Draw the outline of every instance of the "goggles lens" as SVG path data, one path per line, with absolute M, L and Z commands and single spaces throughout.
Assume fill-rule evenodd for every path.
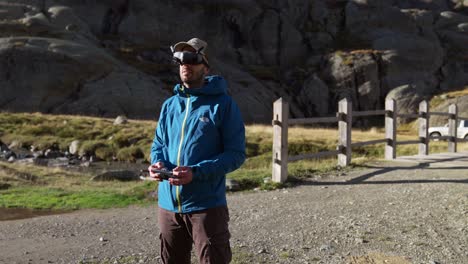
M 185 51 L 181 51 L 183 52 L 174 52 L 173 55 L 173 61 L 181 65 L 186 64 L 192 65 L 196 65 L 204 63 L 203 56 L 202 54 L 193 52 Z

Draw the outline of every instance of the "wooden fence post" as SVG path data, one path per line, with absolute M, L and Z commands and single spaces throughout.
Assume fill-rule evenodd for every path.
M 425 100 L 419 104 L 419 116 L 418 120 L 419 126 L 419 150 L 418 154 L 421 155 L 428 155 L 429 153 L 429 145 L 428 147 L 429 139 L 428 134 L 429 118 L 429 114 L 428 116 L 429 109 L 428 102 Z
M 386 109 L 385 118 L 385 137 L 387 141 L 385 148 L 385 159 L 392 160 L 396 158 L 396 141 L 397 119 L 397 112 L 396 101 L 393 99 L 389 99 L 385 101 L 385 111 Z
M 457 105 L 453 104 L 452 103 L 449 107 L 449 123 L 448 121 L 449 127 L 449 135 L 450 137 L 448 141 L 448 152 L 457 152 L 457 137 L 458 121 L 457 123 L 458 115 L 457 117 L 458 112 Z
M 351 138 L 352 116 L 352 103 L 345 98 L 339 101 L 338 110 L 338 115 L 339 119 L 338 124 L 339 131 L 338 148 L 339 151 L 338 156 L 338 165 L 343 167 L 349 165 L 351 161 Z
M 287 178 L 288 158 L 288 122 L 289 110 L 288 103 L 281 98 L 274 102 L 273 109 L 273 145 L 272 180 L 275 182 L 285 182 Z

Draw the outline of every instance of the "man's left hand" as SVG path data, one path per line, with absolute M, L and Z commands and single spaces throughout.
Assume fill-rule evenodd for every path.
M 174 177 L 169 179 L 170 184 L 175 185 L 183 185 L 187 184 L 191 182 L 193 178 L 193 175 L 192 168 L 187 166 L 179 166 L 175 168 L 172 170 Z

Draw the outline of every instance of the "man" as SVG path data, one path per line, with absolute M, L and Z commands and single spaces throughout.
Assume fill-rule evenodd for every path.
M 225 192 L 225 175 L 241 166 L 245 159 L 245 130 L 239 109 L 231 97 L 227 95 L 227 83 L 221 76 L 208 76 L 209 65 L 205 52 L 208 44 L 196 37 L 186 42 L 179 42 L 172 47 L 174 60 L 179 63 L 179 73 L 182 83 L 175 86 L 174 95 L 163 104 L 151 151 L 150 176 L 161 181 L 158 188 L 158 218 L 160 230 L 161 256 L 163 263 L 190 263 L 191 250 L 193 242 L 200 263 L 229 263 L 232 256 L 229 242 L 230 234 L 228 228 L 229 216 Z M 162 173 L 154 170 L 165 170 L 172 171 L 173 176 L 164 181 Z

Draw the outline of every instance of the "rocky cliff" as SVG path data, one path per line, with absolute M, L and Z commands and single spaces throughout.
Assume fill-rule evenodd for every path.
M 468 82 L 468 1 L 458 0 L 252 0 L 101 0 L 0 0 L 0 109 L 11 111 L 33 111 L 104 116 L 126 115 L 133 118 L 156 118 L 163 101 L 170 96 L 172 87 L 178 80 L 176 66 L 171 64 L 170 44 L 196 37 L 209 41 L 208 51 L 213 73 L 223 75 L 229 82 L 229 92 L 237 100 L 246 122 L 270 122 L 272 113 L 272 102 L 281 96 L 290 102 L 291 114 L 296 117 L 318 116 L 333 113 L 340 98 L 347 97 L 353 99 L 353 108 L 361 110 L 382 109 L 387 95 L 397 99 L 401 109 L 407 112 L 414 111 L 420 100 L 441 92 L 463 88 Z

